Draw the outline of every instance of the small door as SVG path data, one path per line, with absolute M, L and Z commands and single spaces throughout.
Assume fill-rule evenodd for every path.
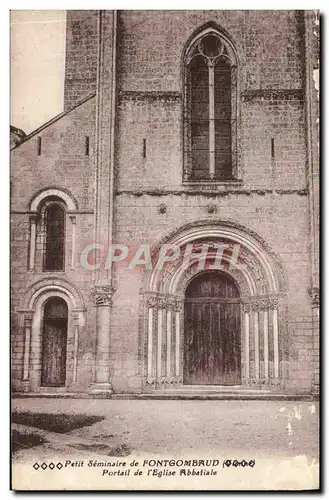
M 186 291 L 184 316 L 185 322 L 184 335 L 185 339 L 184 352 L 184 384 L 211 385 L 237 385 L 241 383 L 241 353 L 240 330 L 240 302 L 238 289 L 232 279 L 228 275 L 219 272 L 206 272 L 199 275 L 190 283 Z
M 67 337 L 68 313 L 67 305 L 65 301 L 58 297 L 52 297 L 46 302 L 44 310 L 43 327 L 42 356 L 41 381 L 41 386 L 56 387 L 64 386 L 66 378 L 66 359 Z

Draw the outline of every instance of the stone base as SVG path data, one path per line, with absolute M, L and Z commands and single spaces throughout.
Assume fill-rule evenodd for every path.
M 110 398 L 113 393 L 113 391 L 111 383 L 98 383 L 94 382 L 89 388 L 89 394 L 92 396 L 90 397 L 104 399 Z

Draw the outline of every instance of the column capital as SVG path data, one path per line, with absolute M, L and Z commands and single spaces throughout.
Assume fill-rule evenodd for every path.
M 162 309 L 174 311 L 178 311 L 182 310 L 183 306 L 183 300 L 175 298 L 175 297 L 169 295 L 167 296 L 151 295 L 153 296 L 148 296 L 146 300 L 147 305 L 149 308 Z
M 29 310 L 24 312 L 24 322 L 25 326 L 29 326 L 31 323 L 33 319 L 34 315 L 34 311 L 31 311 Z
M 318 308 L 320 304 L 320 288 L 316 286 L 315 286 L 308 288 L 308 293 L 310 297 L 311 300 L 312 308 Z
M 93 289 L 91 290 L 91 294 L 94 300 L 94 303 L 96 307 L 104 306 L 111 307 L 112 305 L 112 297 L 115 291 L 114 287 L 111 285 L 94 285 Z
M 250 310 L 258 312 L 263 311 L 277 309 L 279 304 L 279 299 L 276 297 L 251 297 L 250 300 L 249 300 L 242 302 L 242 307 L 245 312 L 250 312 Z
M 35 223 L 36 224 L 40 218 L 41 216 L 39 212 L 31 212 L 29 215 L 29 219 L 31 223 Z
M 248 301 L 242 301 L 241 306 L 242 306 L 242 310 L 247 313 L 249 313 L 251 309 L 251 303 Z

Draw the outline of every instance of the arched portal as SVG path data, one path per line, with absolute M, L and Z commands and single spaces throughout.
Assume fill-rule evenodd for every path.
M 41 375 L 41 386 L 46 387 L 56 387 L 65 386 L 66 376 L 66 361 L 67 339 L 68 315 L 68 308 L 64 299 L 55 296 L 48 299 L 45 304 L 43 317 L 42 346 Z
M 211 271 L 198 274 L 189 284 L 185 292 L 184 307 L 184 353 L 183 384 L 188 385 L 241 385 L 241 341 L 240 300 L 239 291 L 232 278 L 228 275 L 219 271 Z
M 243 387 L 270 387 L 284 384 L 286 343 L 286 310 L 285 306 L 286 282 L 283 268 L 278 258 L 264 240 L 255 233 L 231 221 L 212 223 L 208 221 L 200 221 L 187 225 L 160 242 L 155 251 L 159 252 L 163 243 L 172 250 L 173 258 L 166 261 L 165 265 L 156 266 L 146 276 L 141 328 L 144 328 L 144 373 L 146 386 L 159 387 L 202 385 L 239 385 Z

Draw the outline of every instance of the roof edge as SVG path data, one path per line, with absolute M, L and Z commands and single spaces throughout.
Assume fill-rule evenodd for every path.
M 12 147 L 11 151 L 18 148 L 20 146 L 28 140 L 51 125 L 79 107 L 96 96 L 96 93 L 93 93 L 80 101 L 74 106 L 71 108 L 60 113 L 46 122 L 42 125 L 30 133 L 25 136 L 23 141 L 18 144 L 19 145 Z

